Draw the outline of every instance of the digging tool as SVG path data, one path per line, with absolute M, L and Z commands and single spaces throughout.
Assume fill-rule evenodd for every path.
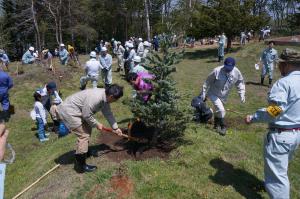
M 11 199 L 16 199 L 18 198 L 27 191 L 40 181 L 44 178 L 49 174 L 55 170 L 61 165 L 59 164 L 56 165 L 52 168 L 39 178 L 33 183 L 27 187 L 15 196 Z
M 227 111 L 238 114 L 239 115 L 247 115 L 245 114 L 231 109 L 226 109 L 226 111 Z
M 125 138 L 126 138 L 130 140 L 137 141 L 137 142 L 141 140 L 140 139 L 124 134 L 120 134 L 122 135 L 117 135 Z M 113 133 L 113 130 L 111 128 L 103 127 L 103 131 Z

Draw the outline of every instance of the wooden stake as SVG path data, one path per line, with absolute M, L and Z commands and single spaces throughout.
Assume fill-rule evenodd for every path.
M 11 199 L 17 199 L 19 197 L 31 188 L 45 177 L 56 169 L 61 165 L 59 164 L 57 164 L 57 165 L 53 167 L 53 168 L 48 171 L 43 175 L 39 178 L 33 183 L 27 187 Z

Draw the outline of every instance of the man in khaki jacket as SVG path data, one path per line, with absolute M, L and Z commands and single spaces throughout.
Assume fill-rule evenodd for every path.
M 74 168 L 78 173 L 89 172 L 93 171 L 98 167 L 86 164 L 86 159 L 88 151 L 88 146 L 90 135 L 91 137 L 92 128 L 95 127 L 99 130 L 103 130 L 103 125 L 96 120 L 93 115 L 97 112 L 101 111 L 113 129 L 115 133 L 122 134 L 122 132 L 119 128 L 111 111 L 110 107 L 110 103 L 117 101 L 121 97 L 123 96 L 123 87 L 114 84 L 104 89 L 100 88 L 89 89 L 82 91 L 76 93 L 66 98 L 64 102 L 57 107 L 57 112 L 60 118 L 69 129 L 76 134 L 77 138 L 76 150 L 75 157 L 75 164 Z

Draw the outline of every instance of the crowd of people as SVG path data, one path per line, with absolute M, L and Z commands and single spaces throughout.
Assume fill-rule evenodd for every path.
M 110 43 L 101 41 L 89 55 L 90 59 L 84 65 L 84 75 L 79 79 L 80 90 L 68 97 L 63 102 L 55 82 L 49 82 L 42 88 L 36 89 L 33 94 L 34 106 L 30 114 L 37 126 L 37 134 L 40 142 L 45 142 L 49 140 L 47 129 L 47 118 L 48 112 L 53 123 L 53 131 L 59 133 L 61 129 L 66 129 L 77 136 L 74 169 L 80 173 L 94 171 L 97 167 L 86 163 L 86 158 L 92 154 L 88 146 L 93 127 L 100 131 L 104 130 L 104 125 L 93 116 L 100 110 L 111 126 L 113 132 L 119 135 L 123 133 L 119 127 L 109 105 L 123 96 L 123 87 L 113 83 L 112 74 L 113 57 L 117 57 L 117 72 L 124 76 L 132 86 L 134 91 L 132 96 L 141 100 L 146 104 L 150 99 L 154 88 L 150 81 L 156 77 L 147 70 L 147 57 L 151 55 L 152 50 L 157 51 L 159 47 L 159 39 L 156 35 L 151 43 L 140 38 L 131 38 L 123 44 L 113 38 Z M 256 122 L 269 122 L 269 130 L 264 144 L 265 176 L 265 182 L 266 188 L 271 198 L 289 198 L 288 162 L 300 143 L 299 93 L 300 89 L 297 83 L 300 79 L 300 52 L 289 49 L 284 50 L 279 57 L 274 47 L 274 42 L 270 41 L 267 48 L 262 51 L 260 59 L 261 71 L 261 82 L 263 86 L 265 76 L 268 75 L 270 91 L 268 95 L 268 104 L 266 108 L 260 109 L 253 114 L 245 116 L 245 122 L 248 124 Z M 246 90 L 243 75 L 237 67 L 236 60 L 232 57 L 225 57 L 224 50 L 227 40 L 224 33 L 218 37 L 218 52 L 217 56 L 220 63 L 208 76 L 201 89 L 200 94 L 192 103 L 194 107 L 199 107 L 198 111 L 204 112 L 197 117 L 205 116 L 202 122 L 207 122 L 209 118 L 214 117 L 214 127 L 220 135 L 225 136 L 227 131 L 224 120 L 226 113 L 225 105 L 230 91 L 235 85 L 242 104 L 246 102 Z M 3 111 L 9 118 L 9 91 L 13 86 L 12 78 L 2 69 L 0 73 L 0 99 Z M 53 70 L 53 56 L 48 49 L 43 49 L 40 57 L 33 47 L 29 47 L 22 58 L 22 64 L 33 64 L 37 59 L 41 59 L 42 63 Z M 74 47 L 68 45 L 67 50 L 65 44 L 60 44 L 60 50 L 54 53 L 59 57 L 60 65 L 67 65 L 70 59 L 77 59 Z M 273 71 L 277 63 L 282 76 L 273 86 Z M 3 50 L 0 50 L 1 63 L 8 69 L 9 59 Z M 250 30 L 247 34 L 241 32 L 241 45 L 244 45 L 247 38 L 251 38 L 253 34 Z M 213 110 L 205 105 L 208 98 L 214 106 Z M 99 89 L 98 82 L 101 76 L 104 87 Z M 7 136 L 8 132 L 4 131 L 0 135 L 0 141 L 2 136 Z M 92 82 L 92 88 L 87 89 L 88 82 Z

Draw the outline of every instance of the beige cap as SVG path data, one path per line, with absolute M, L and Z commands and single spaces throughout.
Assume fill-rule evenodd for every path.
M 283 51 L 280 56 L 279 62 L 295 63 L 300 64 L 300 52 L 294 49 L 287 48 L 284 50 Z

